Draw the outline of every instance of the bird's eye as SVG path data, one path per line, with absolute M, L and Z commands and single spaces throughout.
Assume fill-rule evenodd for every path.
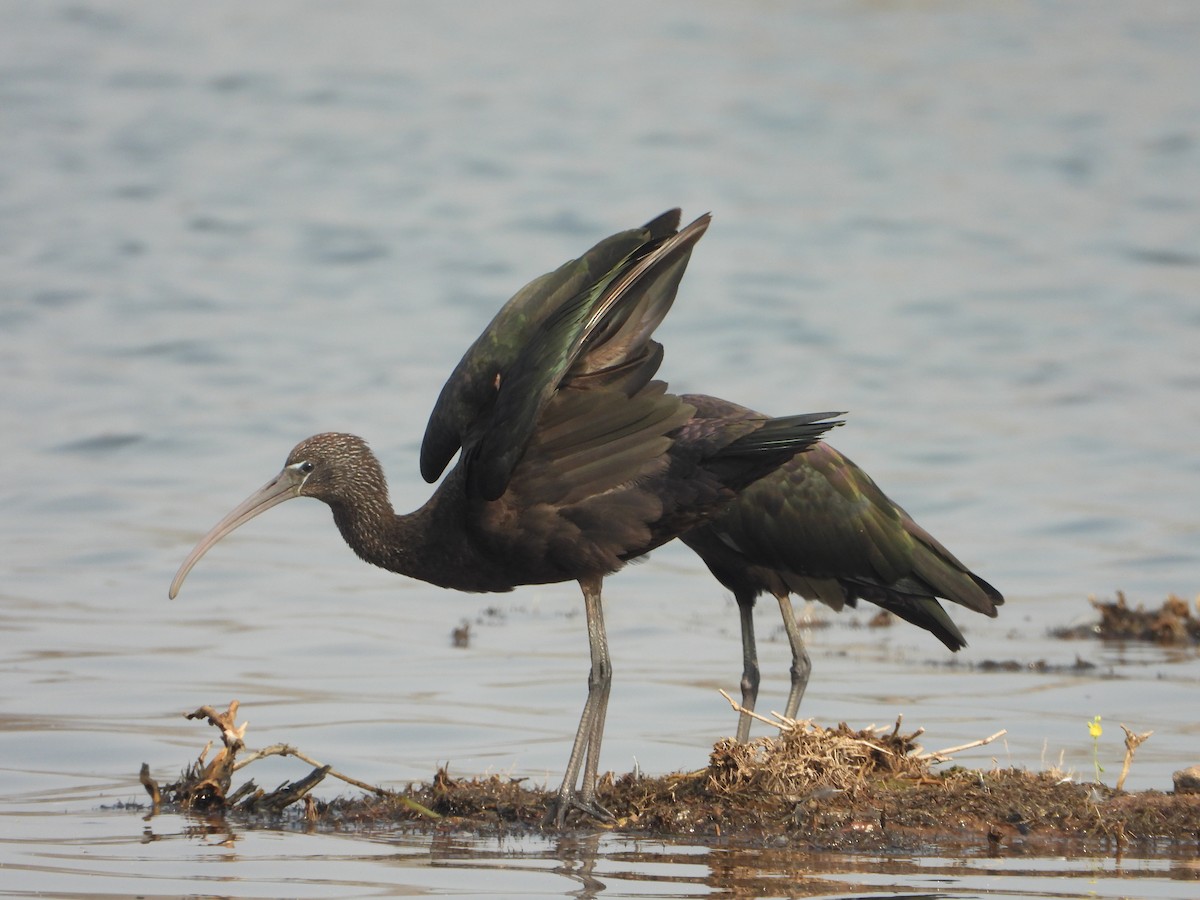
M 310 474 L 314 469 L 314 464 L 310 461 L 302 461 L 298 467 L 299 471 L 304 474 Z

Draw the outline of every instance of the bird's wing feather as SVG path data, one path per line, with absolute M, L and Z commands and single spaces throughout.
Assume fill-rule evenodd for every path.
M 580 257 L 565 263 L 557 269 L 536 278 L 516 293 L 500 310 L 463 356 L 443 387 L 429 419 L 421 448 L 420 466 L 423 477 L 430 483 L 438 478 L 449 461 L 465 442 L 473 425 L 490 410 L 496 399 L 498 381 L 520 355 L 532 335 L 553 312 L 619 264 L 651 237 L 647 227 L 618 233 L 601 241 Z
M 958 559 L 887 497 L 863 470 L 826 443 L 819 445 L 780 468 L 774 476 L 750 487 L 714 527 L 731 530 L 734 542 L 762 547 L 760 564 L 792 570 L 814 577 L 836 577 L 840 582 L 861 585 L 865 598 L 877 602 L 867 591 L 874 586 L 912 595 L 935 595 L 994 617 L 1001 595 L 971 572 Z
M 665 393 L 665 383 L 654 381 L 631 398 L 620 391 L 580 391 L 568 388 L 558 392 L 547 406 L 536 433 L 512 479 L 510 489 L 519 505 L 546 504 L 565 507 L 645 477 L 667 465 L 666 454 L 673 441 L 668 435 L 688 422 L 694 410 L 674 395 Z
M 967 569 L 954 555 L 887 497 L 864 471 L 828 444 L 820 443 L 786 463 L 769 476 L 748 487 L 707 526 L 720 542 L 698 541 L 712 554 L 721 554 L 723 546 L 737 556 L 726 561 L 731 566 L 754 566 L 773 571 L 793 591 L 837 608 L 859 596 L 904 616 L 901 605 L 939 596 L 993 617 L 1003 598 L 998 591 Z M 698 408 L 702 416 L 758 415 L 751 411 L 714 398 L 686 395 L 684 399 Z M 906 618 L 929 629 L 948 617 L 920 604 Z
M 556 300 L 557 306 L 526 334 L 517 354 L 495 370 L 488 384 L 471 378 L 474 417 L 450 432 L 439 426 L 426 434 L 433 434 L 431 457 L 440 463 L 447 447 L 461 445 L 467 458 L 467 489 L 470 494 L 490 500 L 502 495 L 538 424 L 541 413 L 556 392 L 568 384 L 586 389 L 641 374 L 641 385 L 649 381 L 662 351 L 648 338 L 670 308 L 692 248 L 708 226 L 707 215 L 678 232 L 655 236 L 672 218 L 660 217 L 644 230 L 652 236 L 605 273 L 592 277 L 572 296 Z M 459 403 L 455 407 L 460 415 L 468 408 Z M 629 383 L 631 391 L 640 385 Z
M 677 233 L 642 246 L 630 259 L 549 316 L 499 382 L 497 398 L 468 473 L 468 487 L 486 500 L 502 495 L 534 432 L 543 409 L 561 387 L 576 384 L 587 391 L 587 381 L 608 382 L 608 371 L 627 375 L 628 365 L 642 363 L 649 352 L 650 336 L 671 307 L 694 244 L 707 228 L 708 218 L 703 217 Z
M 695 419 L 695 407 L 684 398 L 667 393 L 665 383 L 651 380 L 631 396 L 622 387 L 628 381 L 640 381 L 639 374 L 622 370 L 615 381 L 602 388 L 591 384 L 583 391 L 571 383 L 557 392 L 546 407 L 524 457 L 514 471 L 507 492 L 483 514 L 496 541 L 506 541 L 511 534 L 523 534 L 521 543 L 543 548 L 547 558 L 573 559 L 573 565 L 609 571 L 625 559 L 642 554 L 708 517 L 745 486 L 818 440 L 822 433 L 837 424 L 824 414 L 799 415 L 780 419 Z
M 649 548 L 652 538 L 651 525 L 663 516 L 663 500 L 651 487 L 639 488 L 670 466 L 671 435 L 690 419 L 693 408 L 665 391 L 664 383 L 652 381 L 631 397 L 621 390 L 584 390 L 568 387 L 556 392 L 544 409 L 535 434 L 514 471 L 504 494 L 496 501 L 481 504 L 475 521 L 479 538 L 492 548 L 493 553 L 523 569 L 543 571 L 545 580 L 557 580 L 559 573 L 573 571 L 612 572 L 629 556 Z

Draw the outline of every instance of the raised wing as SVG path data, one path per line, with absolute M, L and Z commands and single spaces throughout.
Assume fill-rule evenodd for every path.
M 662 351 L 649 337 L 671 306 L 693 245 L 706 230 L 710 218 L 705 215 L 677 233 L 679 211 L 671 210 L 637 230 L 623 232 L 602 241 L 585 254 L 526 286 L 507 303 L 467 352 L 444 387 L 428 424 L 421 452 L 421 471 L 426 480 L 435 480 L 460 447 L 468 457 L 468 491 L 487 500 L 501 496 L 534 431 L 540 414 L 556 391 L 572 381 L 582 388 L 592 377 L 636 379 L 627 392 L 632 393 L 652 378 Z

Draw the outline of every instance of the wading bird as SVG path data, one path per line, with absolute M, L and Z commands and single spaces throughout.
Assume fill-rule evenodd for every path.
M 393 512 L 380 463 L 360 437 L 333 433 L 315 434 L 292 449 L 280 474 L 215 525 L 183 562 L 169 589 L 174 598 L 188 572 L 210 547 L 241 524 L 283 501 L 307 495 L 329 504 L 342 538 L 367 562 L 444 587 L 478 592 L 507 591 L 518 585 L 576 580 L 582 587 L 591 659 L 587 699 L 552 814 L 560 826 L 572 807 L 605 819 L 595 799 L 596 776 L 612 673 L 600 602 L 602 579 L 632 559 L 701 526 L 755 482 L 801 454 L 837 423 L 832 412 L 770 419 L 707 397 L 674 396 L 655 378 L 663 348 L 650 337 L 670 308 L 693 247 L 708 227 L 707 215 L 678 231 L 679 211 L 674 209 L 639 229 L 619 233 L 522 289 L 505 305 L 467 352 L 442 390 L 424 435 L 419 464 L 425 480 L 435 482 L 457 452 L 460 459 L 424 506 L 405 516 Z
M 954 652 L 966 645 L 965 639 L 937 600 L 943 598 L 994 618 L 1003 599 L 997 590 L 973 573 L 879 489 L 869 475 L 827 443 L 818 443 L 745 489 L 705 524 L 681 536 L 681 540 L 700 555 L 715 577 L 734 594 L 740 614 L 743 656 L 742 695 L 737 740 L 747 741 L 760 680 L 753 624 L 755 598 L 767 592 L 777 599 L 792 655 L 791 684 L 784 715 L 794 719 L 812 668 L 789 597 L 793 593 L 840 610 L 862 598 L 928 631 Z M 726 419 L 760 414 L 716 398 L 691 398 L 707 415 Z

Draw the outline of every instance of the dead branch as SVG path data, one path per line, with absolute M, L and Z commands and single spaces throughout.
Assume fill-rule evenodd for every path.
M 718 689 L 720 694 L 728 701 L 733 709 L 739 713 L 744 713 L 757 720 L 778 729 L 782 732 L 813 722 L 811 719 L 798 719 L 790 718 L 777 711 L 771 711 L 770 717 L 766 717 L 752 710 L 747 709 L 733 699 L 724 689 Z
M 259 750 L 251 751 L 234 766 L 234 772 L 261 758 L 274 755 L 294 757 L 318 769 L 327 770 L 327 774 L 346 783 L 379 796 L 387 796 L 394 793 L 386 789 L 360 781 L 337 771 L 326 765 L 315 760 L 298 749 L 286 744 L 274 744 Z
M 917 758 L 942 762 L 949 761 L 953 754 L 988 744 L 1007 734 L 1007 730 L 1003 729 L 988 737 L 938 751 L 933 751 L 922 754 Z
M 394 792 L 350 777 L 312 758 L 291 745 L 279 743 L 257 750 L 248 750 L 244 742 L 248 723 L 236 724 L 239 701 L 234 700 L 223 713 L 210 706 L 203 706 L 185 717 L 189 719 L 203 719 L 219 730 L 223 746 L 209 763 L 205 761 L 213 742 L 208 743 L 198 760 L 177 784 L 168 787 L 168 793 L 187 808 L 257 810 L 276 812 L 301 799 L 311 799 L 308 793 L 328 775 L 378 797 L 395 797 Z M 230 792 L 233 773 L 266 756 L 292 756 L 314 767 L 313 771 L 302 780 L 282 786 L 272 793 L 265 793 L 251 780 Z M 432 818 L 441 817 L 415 801 L 401 797 L 400 802 L 422 815 Z M 239 751 L 245 751 L 241 759 L 234 761 Z M 151 783 L 145 786 L 152 798 Z M 144 769 L 145 778 L 149 778 L 148 769 Z
M 278 813 L 290 804 L 303 798 L 329 774 L 331 767 L 325 766 L 315 769 L 304 778 L 298 781 L 285 784 L 271 793 L 250 798 L 239 808 L 251 811 L 262 811 L 270 813 Z
M 1123 786 L 1130 769 L 1133 758 L 1137 748 L 1155 732 L 1149 731 L 1139 735 L 1135 734 L 1123 724 L 1119 725 L 1125 733 L 1125 745 L 1126 751 L 1122 769 L 1116 784 L 1116 790 L 1123 790 Z
M 238 700 L 232 700 L 226 712 L 218 713 L 210 706 L 202 706 L 194 712 L 186 715 L 187 719 L 205 719 L 219 729 L 225 747 L 235 751 L 244 747 L 244 735 L 249 723 L 244 721 L 240 727 L 235 725 L 235 717 L 240 704 Z
M 152 807 L 151 814 L 157 813 L 161 803 L 161 793 L 158 784 L 151 776 L 148 764 L 143 763 L 139 774 L 139 780 L 146 790 L 151 799 Z
M 733 709 L 740 714 L 746 714 L 759 721 L 774 727 L 780 727 L 779 721 L 763 716 L 752 710 L 747 709 L 738 702 L 733 699 L 725 690 L 719 688 L 719 693 L 728 701 Z M 773 715 L 778 716 L 777 712 Z

